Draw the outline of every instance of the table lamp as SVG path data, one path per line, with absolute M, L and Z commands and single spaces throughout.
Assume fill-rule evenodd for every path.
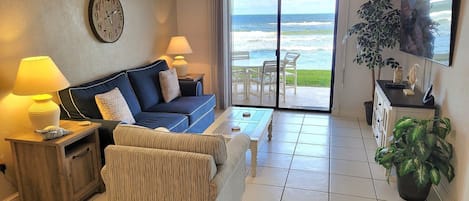
M 187 54 L 191 54 L 192 50 L 187 40 L 184 36 L 175 36 L 173 37 L 172 37 L 168 46 L 167 53 L 168 54 L 172 55 L 176 55 L 172 65 L 176 69 L 178 77 L 182 77 L 187 75 L 187 63 L 182 55 Z
M 20 63 L 15 83 L 13 90 L 13 94 L 17 95 L 26 96 L 32 95 L 34 102 L 29 108 L 28 111 L 29 117 L 34 129 L 42 129 L 49 125 L 59 126 L 60 110 L 59 106 L 51 100 L 52 96 L 49 94 L 56 92 L 69 86 L 69 82 L 67 80 L 50 57 L 46 56 L 38 56 L 36 57 L 23 58 Z

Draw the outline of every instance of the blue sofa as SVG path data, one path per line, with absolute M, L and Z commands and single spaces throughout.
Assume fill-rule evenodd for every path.
M 214 111 L 216 102 L 215 95 L 203 95 L 201 82 L 185 81 L 179 81 L 182 95 L 169 103 L 165 103 L 162 97 L 158 75 L 160 71 L 168 70 L 168 64 L 163 60 L 158 60 L 148 65 L 115 73 L 104 78 L 77 86 L 70 87 L 59 92 L 59 97 L 61 102 L 62 114 L 62 118 L 71 119 L 84 119 L 101 122 L 103 125 L 100 131 L 102 149 L 109 144 L 113 144 L 112 131 L 119 122 L 111 121 L 103 121 L 100 113 L 95 101 L 94 95 L 106 92 L 118 87 L 127 103 L 132 114 L 138 125 L 150 128 L 165 127 L 174 132 L 182 132 L 201 133 L 214 121 L 215 115 Z

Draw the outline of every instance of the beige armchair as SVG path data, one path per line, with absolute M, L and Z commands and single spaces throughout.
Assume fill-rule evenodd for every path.
M 107 200 L 112 201 L 222 201 L 237 201 L 241 200 L 245 187 L 245 177 L 246 173 L 245 156 L 250 140 L 247 135 L 239 135 L 230 140 L 226 145 L 222 136 L 212 136 L 189 134 L 180 134 L 160 132 L 141 127 L 125 125 L 120 125 L 114 131 L 114 137 L 116 145 L 110 145 L 105 150 L 106 164 L 101 171 L 106 187 Z

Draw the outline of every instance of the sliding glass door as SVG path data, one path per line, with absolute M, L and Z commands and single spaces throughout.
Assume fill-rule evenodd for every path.
M 236 105 L 264 106 L 271 107 L 275 107 L 277 95 L 276 68 L 277 59 L 276 52 L 278 45 L 278 22 L 278 8 L 277 1 L 267 0 L 232 0 L 231 28 L 232 48 L 232 66 L 231 70 L 232 74 L 232 102 Z
M 245 0 L 232 0 L 231 18 L 232 58 L 232 101 L 234 105 L 259 106 L 293 109 L 300 109 L 330 111 L 331 98 L 335 20 L 335 0 L 259 0 L 255 1 Z

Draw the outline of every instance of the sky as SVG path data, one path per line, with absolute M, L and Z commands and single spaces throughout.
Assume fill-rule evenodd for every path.
M 335 13 L 335 4 L 336 0 L 282 0 L 282 14 L 300 14 L 323 13 Z M 278 0 L 232 0 L 233 8 L 233 15 L 254 14 L 275 14 L 277 11 L 277 6 Z

